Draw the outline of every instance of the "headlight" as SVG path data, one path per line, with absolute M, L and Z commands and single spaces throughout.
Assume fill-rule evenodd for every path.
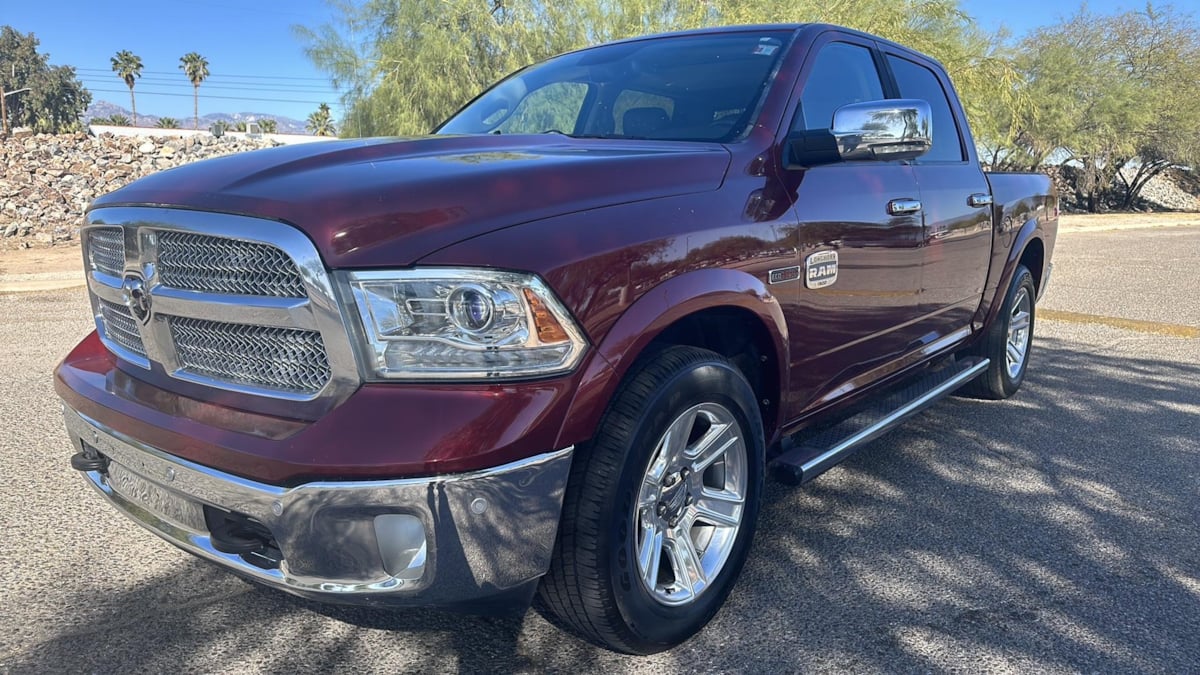
M 348 273 L 348 281 L 363 327 L 363 350 L 371 375 L 388 379 L 479 379 L 538 376 L 564 372 L 576 367 L 585 347 L 584 338 L 552 291 L 535 275 L 483 270 L 427 268 L 395 271 L 365 271 Z

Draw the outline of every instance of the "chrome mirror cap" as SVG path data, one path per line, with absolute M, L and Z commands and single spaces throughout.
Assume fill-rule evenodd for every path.
M 831 131 L 836 140 L 838 152 L 843 161 L 860 160 L 876 160 L 880 161 L 914 159 L 926 153 L 932 145 L 932 123 L 930 106 L 926 101 L 917 99 L 891 99 L 850 104 L 840 107 L 835 112 Z

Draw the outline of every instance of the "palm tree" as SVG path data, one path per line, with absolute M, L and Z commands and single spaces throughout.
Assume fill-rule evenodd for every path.
M 194 87 L 194 128 L 198 130 L 198 89 L 201 83 L 209 76 L 208 61 L 198 53 L 192 51 L 180 58 L 180 67 Z
M 140 77 L 143 67 L 142 61 L 140 57 L 127 50 L 120 50 L 111 59 L 112 70 L 124 81 L 130 91 L 133 122 L 133 126 L 137 126 L 136 103 L 134 96 L 134 87 L 136 79 Z
M 271 118 L 266 118 L 258 120 L 258 124 L 262 133 L 277 133 L 277 120 Z
M 179 129 L 179 121 L 174 118 L 168 117 L 163 117 L 158 119 L 156 126 L 157 128 L 168 129 Z
M 113 114 L 106 117 L 97 117 L 92 120 L 92 124 L 118 126 L 130 126 L 130 120 L 125 116 L 118 114 Z
M 336 132 L 330 108 L 327 103 L 321 103 L 316 111 L 315 111 L 308 116 L 306 126 L 308 131 L 313 134 L 319 136 L 334 136 Z

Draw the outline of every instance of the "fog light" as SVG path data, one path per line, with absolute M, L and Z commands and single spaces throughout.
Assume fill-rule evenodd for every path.
M 423 523 L 415 516 L 400 514 L 377 515 L 374 520 L 374 529 L 385 570 L 393 577 L 408 581 L 419 580 L 423 574 L 426 560 L 426 541 Z

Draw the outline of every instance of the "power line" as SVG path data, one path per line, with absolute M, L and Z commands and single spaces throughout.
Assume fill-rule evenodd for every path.
M 242 97 L 214 95 L 205 95 L 205 99 L 239 100 L 246 101 L 313 104 L 328 103 L 329 101 L 298 100 L 271 98 Z M 135 90 L 135 94 L 192 98 L 192 94 L 176 93 L 170 92 L 140 91 Z M 127 94 L 129 90 L 115 90 L 109 89 L 89 88 L 89 91 L 95 92 Z
M 205 89 L 243 89 L 258 90 L 269 89 L 273 91 L 314 91 L 323 92 L 327 91 L 338 92 L 331 86 L 289 86 L 285 84 L 272 85 L 267 83 L 257 84 L 223 84 L 219 82 L 205 82 L 199 84 Z M 170 88 L 181 88 L 192 89 L 192 82 L 171 82 L 165 79 L 139 79 L 136 85 L 165 86 L 170 86 Z M 114 84 L 112 80 L 106 77 L 81 77 L 82 82 L 91 82 L 100 85 Z
M 201 87 L 206 91 L 220 90 L 285 93 L 302 94 L 329 94 L 335 96 L 341 96 L 337 90 L 330 88 L 292 88 L 284 86 L 275 87 L 251 85 L 222 85 L 218 83 L 212 83 L 204 82 Z M 163 87 L 192 89 L 193 85 L 189 83 L 182 83 L 162 81 L 152 81 L 140 80 L 139 83 L 143 83 L 153 87 Z M 111 84 L 107 79 L 102 80 L 95 78 L 85 77 L 80 79 L 86 84 L 90 82 L 102 85 Z
M 201 81 L 201 85 L 208 85 L 228 83 L 224 86 L 256 86 L 270 84 L 275 80 L 263 81 L 231 81 L 218 78 L 208 78 Z M 139 78 L 135 82 L 160 82 L 191 86 L 191 81 L 181 75 L 177 77 L 157 76 L 150 76 Z M 282 82 L 275 86 L 282 86 L 290 88 L 332 88 L 328 84 Z M 109 81 L 115 79 L 119 80 L 122 78 L 115 78 L 97 74 L 76 74 L 80 79 Z
M 229 74 L 225 73 L 210 73 L 210 77 L 248 78 L 253 79 L 286 80 L 303 80 L 328 82 L 328 78 L 312 77 L 261 75 Z M 142 70 L 142 74 L 163 75 L 172 75 L 179 76 L 183 75 L 183 71 L 156 71 Z M 94 68 L 88 68 L 76 67 L 75 70 L 80 71 L 113 74 L 112 69 Z

